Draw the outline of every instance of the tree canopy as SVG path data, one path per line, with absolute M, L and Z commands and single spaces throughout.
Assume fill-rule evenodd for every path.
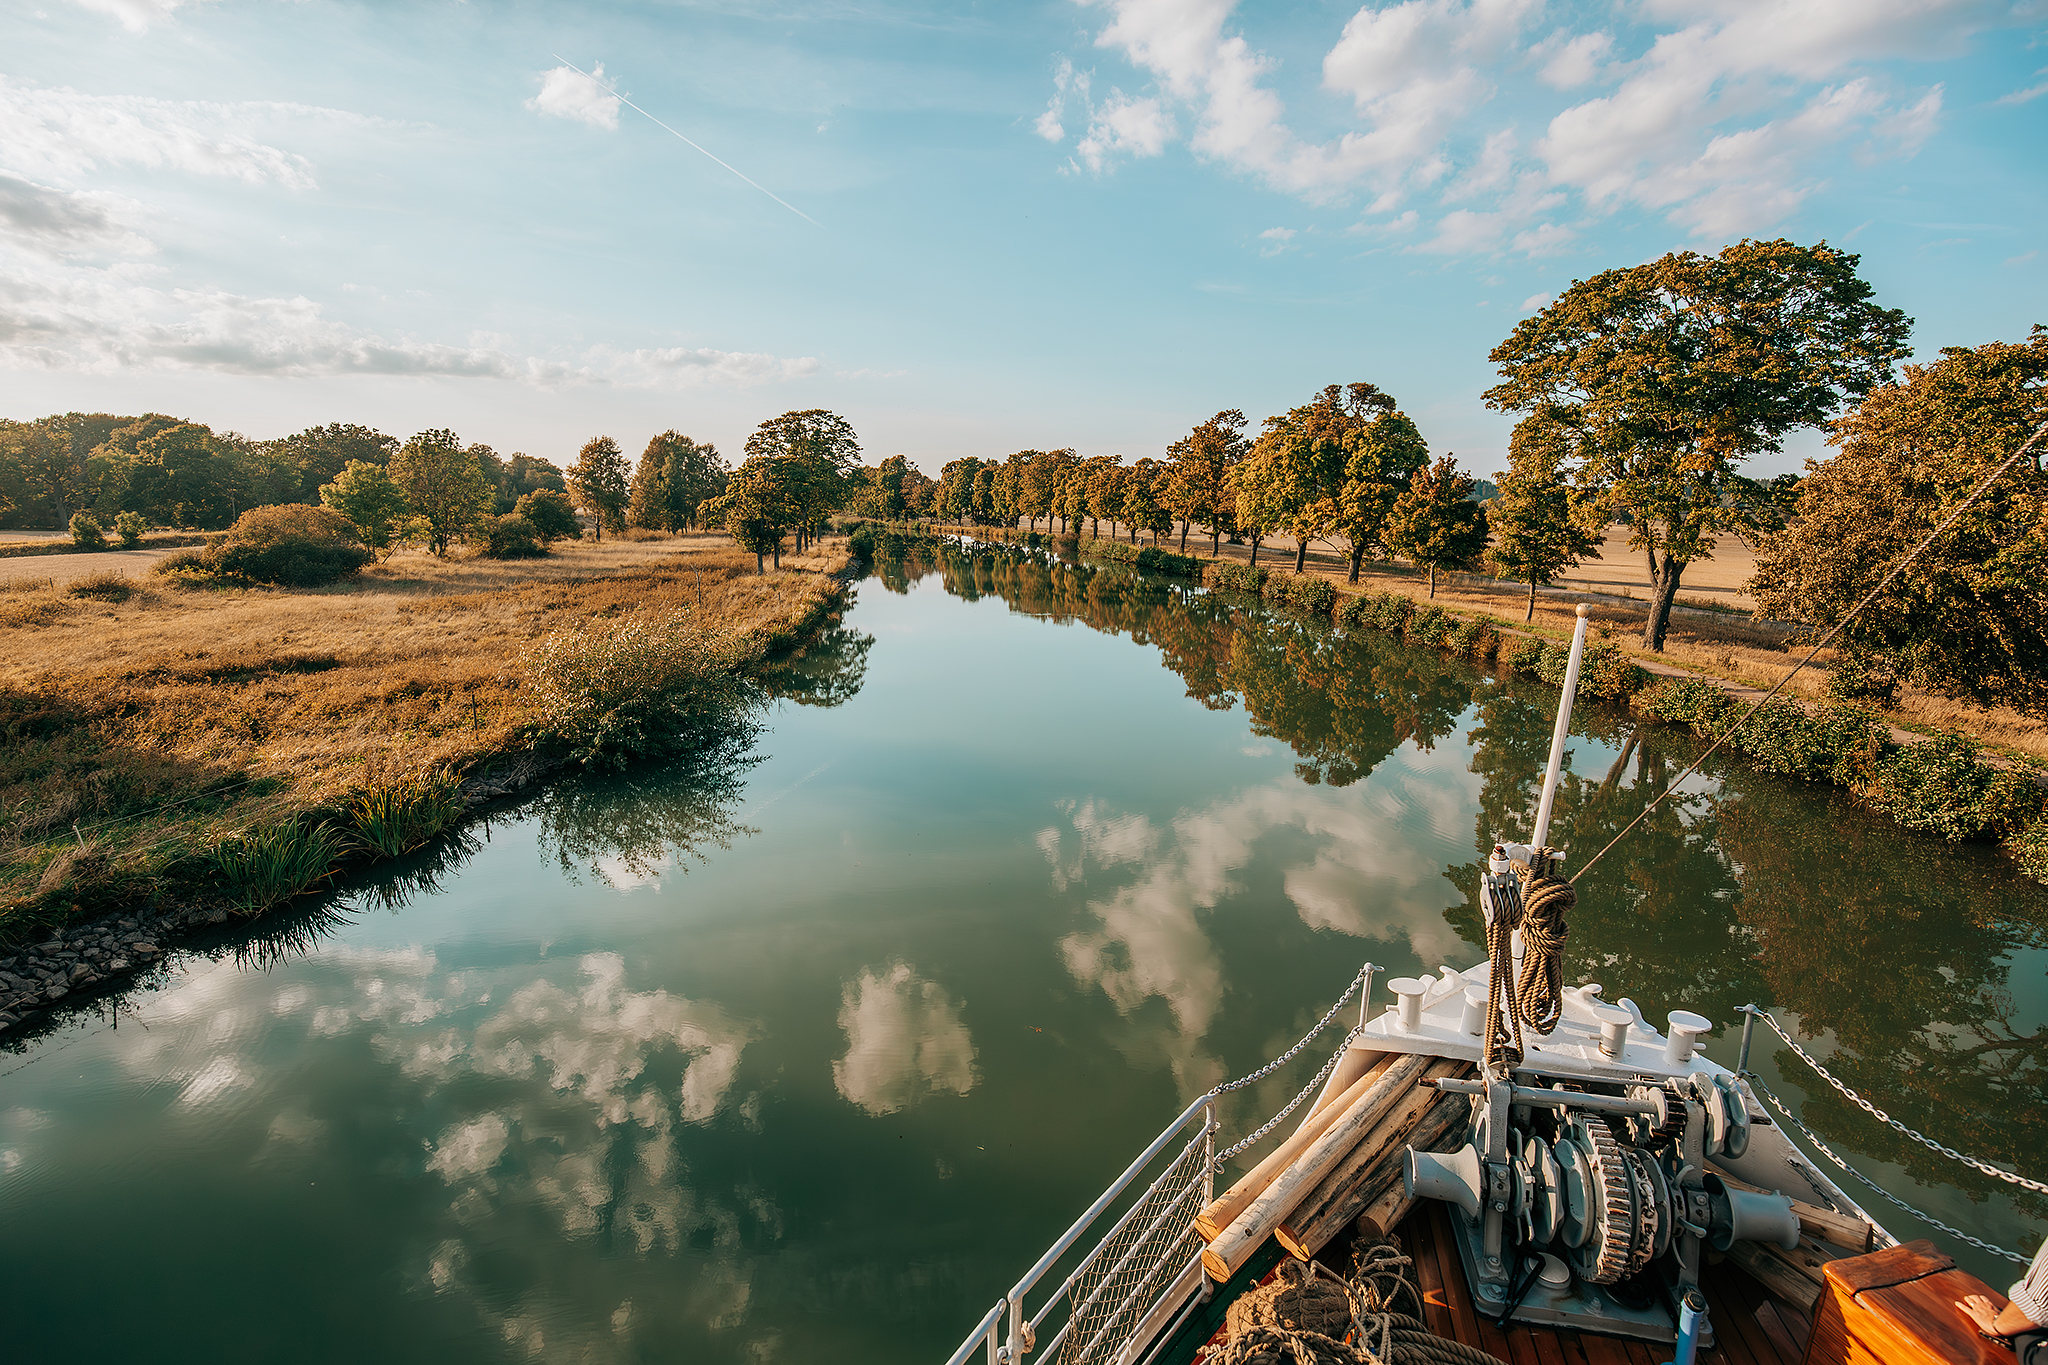
M 1388 518 L 1389 536 L 1393 549 L 1429 571 L 1429 594 L 1433 599 L 1439 570 L 1469 568 L 1477 562 L 1487 542 L 1487 524 L 1482 506 L 1472 499 L 1473 480 L 1458 468 L 1453 457 L 1447 455 L 1429 467 L 1418 469 L 1394 503 Z
M 1243 434 L 1248 422 L 1241 410 L 1222 410 L 1167 448 L 1169 472 L 1162 503 L 1183 521 L 1180 548 L 1184 553 L 1189 522 L 1207 527 L 1212 537 L 1212 555 L 1217 554 L 1222 536 L 1236 534 L 1234 473 L 1250 449 L 1251 441 Z
M 2037 325 L 2026 342 L 1944 349 L 1934 364 L 1906 366 L 1904 380 L 1873 391 L 1857 411 L 1837 421 L 1830 439 L 1837 453 L 1809 466 L 1791 522 L 1761 546 L 1751 587 L 1760 612 L 1806 623 L 1817 634 L 1834 625 L 1985 476 L 2011 455 L 2048 416 L 2048 332 Z M 2034 461 L 2021 460 L 1843 633 L 1841 674 L 1866 678 L 1864 690 L 1884 697 L 1902 680 L 1985 706 L 2002 703 L 2033 716 L 2048 716 L 2048 478 Z
M 762 556 L 773 555 L 777 569 L 783 541 L 802 512 L 802 506 L 791 486 L 791 478 L 798 468 L 794 461 L 773 455 L 755 454 L 744 460 L 728 481 L 725 492 L 701 505 L 700 516 L 721 523 L 739 546 L 757 555 L 757 573 L 762 569 Z
M 1906 349 L 1910 318 L 1872 303 L 1872 288 L 1856 273 L 1860 257 L 1826 245 L 1803 246 L 1780 240 L 1739 242 L 1712 256 L 1684 251 L 1578 282 L 1512 332 L 1491 354 L 1503 381 L 1486 392 L 1488 405 L 1552 423 L 1570 443 L 1570 475 L 1608 517 L 1626 513 L 1632 527 L 1631 545 L 1648 555 L 1654 586 L 1643 644 L 1660 651 L 1684 565 L 1713 549 L 1715 533 L 1770 526 L 1770 498 L 1739 470 L 1750 455 L 1779 451 L 1788 432 L 1822 423 L 1887 379 Z
M 389 476 L 403 491 L 410 508 L 419 520 L 430 551 L 444 557 L 450 543 L 469 535 L 491 511 L 495 492 L 478 456 L 465 446 L 453 431 L 433 428 L 413 436 L 391 456 Z
M 374 429 L 350 423 L 333 423 L 314 427 L 266 443 L 295 477 L 294 496 L 303 501 L 315 501 L 322 487 L 331 482 L 353 461 L 385 467 L 399 444 L 396 439 Z
M 650 439 L 637 464 L 630 484 L 626 522 L 639 528 L 675 532 L 696 525 L 701 505 L 723 491 L 729 472 L 714 447 L 670 429 Z
M 845 505 L 860 465 L 861 447 L 851 424 L 844 418 L 825 409 L 791 410 L 761 423 L 745 444 L 746 457 L 779 460 L 787 467 L 780 478 L 791 515 L 787 528 L 796 532 L 800 551 L 814 528 L 821 526 L 828 513 Z
M 397 528 L 410 509 L 404 491 L 391 477 L 384 465 L 363 460 L 351 460 L 332 481 L 320 488 L 319 497 L 322 504 L 338 513 L 350 523 L 361 541 L 374 550 L 389 549 Z
M 597 538 L 601 540 L 604 528 L 623 531 L 630 497 L 630 471 L 628 463 L 616 441 L 601 434 L 586 442 L 580 449 L 576 463 L 566 472 L 572 498 L 580 508 L 591 516 Z
M 1577 566 L 1584 558 L 1599 558 L 1602 519 L 1595 508 L 1590 517 L 1583 505 L 1588 499 L 1564 481 L 1558 469 L 1568 450 L 1554 424 L 1539 417 L 1517 424 L 1510 441 L 1510 464 L 1486 510 L 1492 540 L 1482 557 L 1490 570 L 1500 576 L 1528 582 L 1530 588 L 1525 620 L 1532 619 L 1537 588 L 1555 581 L 1563 570 Z

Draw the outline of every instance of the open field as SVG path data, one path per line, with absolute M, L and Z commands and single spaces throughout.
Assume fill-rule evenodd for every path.
M 176 551 L 171 548 L 139 548 L 131 550 L 112 550 L 100 552 L 52 554 L 0 559 L 0 592 L 20 584 L 46 580 L 61 584 L 89 575 L 111 573 L 139 576 L 147 574 L 155 564 Z
M 836 590 L 844 553 L 830 547 L 764 575 L 721 534 L 566 544 L 546 559 L 503 562 L 403 553 L 329 589 L 182 588 L 150 576 L 0 581 L 0 929 L 0 943 L 39 925 L 176 887 L 180 869 L 239 833 L 343 806 L 362 793 L 464 776 L 533 746 L 536 720 L 521 661 L 535 643 L 557 629 L 640 612 L 676 613 L 764 648 L 814 619 Z
M 1687 565 L 1678 592 L 1680 601 L 1690 597 L 1750 613 L 1756 606 L 1744 587 L 1755 571 L 1754 549 L 1740 537 L 1731 534 L 1718 537 L 1713 555 Z M 1647 598 L 1652 586 L 1645 555 L 1628 547 L 1629 527 L 1610 526 L 1600 546 L 1600 556 L 1567 573 L 1556 585 L 1564 589 Z

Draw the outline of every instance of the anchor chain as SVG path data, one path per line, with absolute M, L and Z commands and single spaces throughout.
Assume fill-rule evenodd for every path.
M 1767 1011 L 1751 1009 L 1753 1017 L 1761 1018 L 1792 1050 L 1804 1062 L 1848 1101 L 1901 1134 L 1948 1158 L 1985 1174 L 2036 1193 L 2048 1195 L 2048 1184 L 2003 1169 L 1962 1153 L 1922 1134 L 1878 1108 L 1840 1080 L 1790 1036 Z
M 1216 1096 L 1248 1086 L 1274 1073 L 1305 1049 L 1332 1021 L 1378 968 L 1368 962 L 1318 1023 L 1292 1047 L 1262 1067 L 1235 1080 L 1218 1085 L 1209 1094 Z M 1259 1129 L 1229 1148 L 1219 1152 L 1212 1158 L 1211 1169 L 1220 1169 L 1223 1163 L 1260 1141 L 1324 1083 L 1363 1028 L 1363 1020 L 1359 1027 L 1350 1031 L 1342 1043 L 1301 1091 Z
M 1788 1122 L 1795 1126 L 1822 1155 L 1845 1172 L 1905 1212 L 1971 1246 L 2021 1265 L 2030 1264 L 2029 1258 L 1971 1235 L 1904 1201 L 1857 1170 L 1831 1149 L 1824 1140 L 1795 1115 L 1789 1107 L 1752 1074 L 1745 1077 L 1751 1088 L 1760 1095 Z

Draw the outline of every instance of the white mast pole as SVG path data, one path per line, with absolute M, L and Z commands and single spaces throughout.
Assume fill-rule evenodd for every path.
M 1531 842 L 1534 849 L 1541 850 L 1546 844 L 1556 788 L 1558 784 L 1588 627 L 1589 608 L 1582 602 L 1576 609 L 1577 618 L 1558 708 L 1542 791 Z

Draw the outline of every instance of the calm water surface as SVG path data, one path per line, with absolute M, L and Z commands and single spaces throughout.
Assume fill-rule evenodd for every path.
M 1492 833 L 1525 831 L 1556 695 L 1370 635 L 1349 639 L 1246 603 L 1007 554 L 885 565 L 823 647 L 793 665 L 750 762 L 569 784 L 296 925 L 185 957 L 108 1019 L 87 1015 L 0 1058 L 0 1265 L 8 1359 L 228 1361 L 902 1361 L 943 1359 L 974 1319 L 1186 1100 L 1290 1044 L 1368 958 L 1401 973 L 1478 960 L 1473 865 Z M 1865 1094 L 1952 1144 L 2041 1173 L 2048 1144 L 2048 904 L 1991 853 L 1902 835 L 1827 793 L 1735 770 L 1696 779 L 1581 885 L 1571 972 L 1661 1012 L 1690 1007 L 1726 1024 L 1745 1000 L 1771 1004 Z M 2044 1210 L 1956 1176 L 1819 1088 L 1786 1051 L 1759 1045 L 1758 1068 L 1864 1172 L 1985 1237 L 2031 1250 Z M 1689 741 L 1595 710 L 1581 716 L 1558 828 L 1581 851 L 1599 847 L 1687 762 Z M 1294 1091 L 1321 1060 L 1314 1055 L 1236 1099 L 1225 1126 L 1240 1132 Z M 1966 1265 L 2003 1285 L 2012 1272 L 1937 1235 Z M 1732 1061 L 1733 1029 L 1709 1049 Z

